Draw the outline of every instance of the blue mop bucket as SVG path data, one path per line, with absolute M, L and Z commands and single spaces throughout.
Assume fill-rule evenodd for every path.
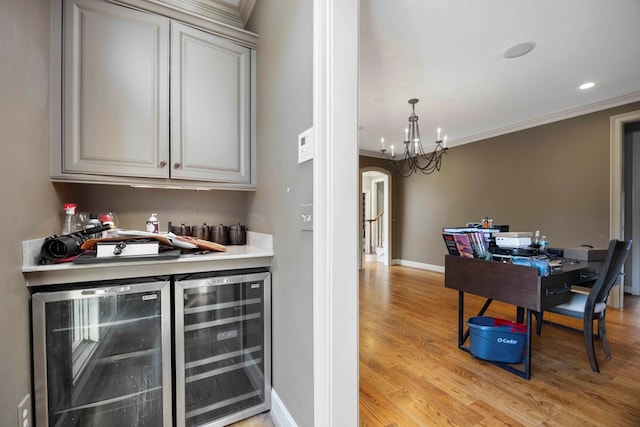
M 477 316 L 469 319 L 468 323 L 470 335 L 470 353 L 475 357 L 490 361 L 508 363 L 520 363 L 523 361 L 526 339 L 526 328 L 524 324 L 491 317 Z

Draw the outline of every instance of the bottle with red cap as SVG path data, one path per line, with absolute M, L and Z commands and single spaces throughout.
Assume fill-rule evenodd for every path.
M 101 238 L 107 238 L 114 237 L 117 235 L 117 231 L 115 228 L 115 224 L 114 219 L 111 213 L 103 213 L 98 216 L 99 221 L 100 219 L 101 224 L 109 226 L 109 229 L 102 231 Z
M 62 206 L 65 212 L 65 217 L 63 229 L 61 234 L 68 234 L 73 232 L 76 222 L 76 212 L 77 204 L 73 203 L 67 203 Z

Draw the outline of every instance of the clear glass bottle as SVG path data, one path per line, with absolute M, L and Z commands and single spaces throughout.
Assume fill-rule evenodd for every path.
M 98 215 L 94 213 L 91 213 L 88 221 L 86 225 L 85 226 L 85 230 L 101 226 L 102 224 L 100 220 L 98 219 Z M 101 233 L 100 232 L 96 233 L 95 233 L 88 236 L 90 238 L 97 238 L 101 237 Z

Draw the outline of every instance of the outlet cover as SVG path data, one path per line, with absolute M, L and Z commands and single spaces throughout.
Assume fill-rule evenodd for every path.
M 17 406 L 17 423 L 18 427 L 32 427 L 32 420 L 31 397 L 28 393 Z

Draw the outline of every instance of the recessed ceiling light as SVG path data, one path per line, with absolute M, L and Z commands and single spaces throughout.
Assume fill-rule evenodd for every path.
M 527 42 L 521 42 L 513 45 L 509 47 L 504 51 L 503 56 L 506 58 L 511 59 L 515 58 L 520 57 L 529 53 L 535 48 L 536 44 L 537 43 L 529 41 Z
M 592 88 L 596 85 L 595 84 L 594 82 L 587 82 L 579 86 L 579 89 L 584 90 Z

